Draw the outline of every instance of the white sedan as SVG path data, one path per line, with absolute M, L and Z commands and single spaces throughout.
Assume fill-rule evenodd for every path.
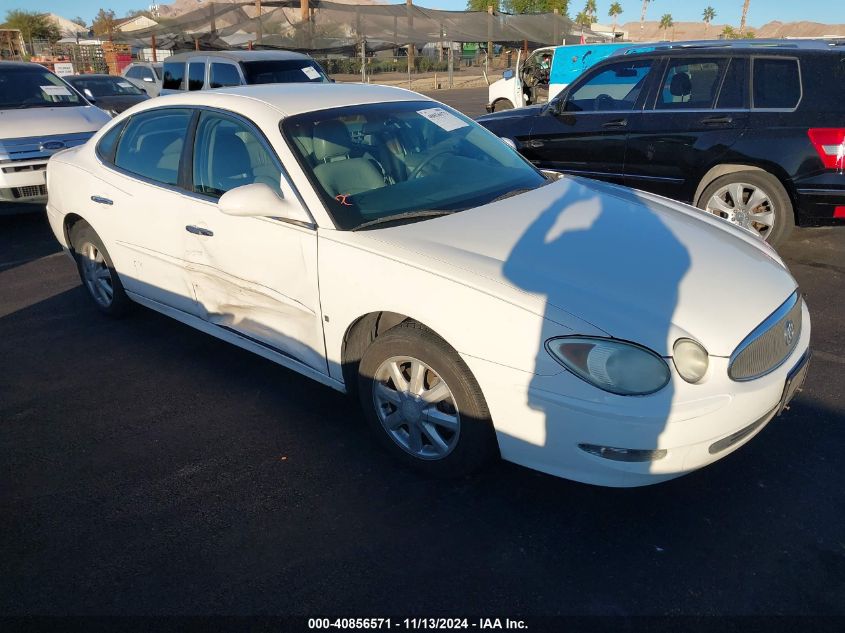
M 575 178 L 545 176 L 492 134 L 454 110 L 410 91 L 378 86 L 297 83 L 173 95 L 140 104 L 114 119 L 85 145 L 55 154 L 48 166 L 48 216 L 57 238 L 75 259 L 85 288 L 100 311 L 116 317 L 137 302 L 340 390 L 357 394 L 369 423 L 384 445 L 401 459 L 434 474 L 464 474 L 495 456 L 558 476 L 608 486 L 638 486 L 673 478 L 719 459 L 746 443 L 783 409 L 803 381 L 809 355 L 810 319 L 795 281 L 771 247 L 738 228 L 682 204 L 624 188 Z

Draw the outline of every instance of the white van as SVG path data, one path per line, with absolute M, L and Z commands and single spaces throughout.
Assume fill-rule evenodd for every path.
M 83 144 L 111 118 L 106 112 L 92 105 L 80 94 L 57 76 L 38 63 L 0 62 L 0 166 L 0 213 L 12 213 L 43 210 L 47 198 L 46 181 L 46 167 L 49 157 L 59 150 Z
M 491 84 L 488 90 L 487 112 L 492 112 L 546 102 L 552 99 L 562 90 L 588 68 L 623 48 L 631 48 L 631 43 L 615 43 L 611 44 L 585 44 L 539 48 L 534 51 L 522 62 L 520 52 L 517 57 L 516 70 L 508 69 L 503 72 L 502 78 Z

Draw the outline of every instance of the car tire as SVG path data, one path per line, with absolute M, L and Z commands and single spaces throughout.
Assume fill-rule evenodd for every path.
M 120 317 L 127 313 L 133 304 L 126 294 L 122 284 L 110 257 L 101 240 L 92 227 L 82 220 L 73 225 L 69 235 L 73 254 L 83 287 L 98 309 L 103 313 L 112 317 Z
M 697 202 L 697 207 L 757 232 L 761 238 L 774 246 L 784 243 L 789 237 L 795 225 L 794 209 L 788 194 L 779 180 L 770 174 L 762 171 L 741 171 L 722 176 L 711 182 L 703 191 Z M 733 199 L 736 191 L 741 201 L 738 208 Z
M 500 99 L 493 103 L 492 112 L 498 112 L 506 110 L 510 110 L 515 109 L 513 105 L 509 100 L 505 99 Z
M 429 475 L 444 477 L 464 476 L 476 471 L 498 455 L 498 447 L 489 412 L 480 388 L 464 361 L 445 341 L 423 325 L 406 320 L 380 336 L 365 350 L 359 366 L 358 383 L 359 399 L 368 423 L 385 449 L 403 462 Z

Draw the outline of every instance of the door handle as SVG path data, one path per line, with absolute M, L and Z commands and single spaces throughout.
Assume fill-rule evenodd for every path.
M 715 116 L 711 117 L 708 117 L 701 120 L 700 123 L 706 125 L 718 125 L 729 124 L 733 122 L 733 117 L 729 116 Z
M 618 119 L 606 122 L 601 127 L 608 128 L 621 128 L 627 126 L 627 119 Z
M 93 201 L 99 204 L 108 205 L 110 206 L 113 205 L 113 200 L 103 197 L 94 195 L 89 198 Z
M 210 237 L 214 235 L 212 231 L 204 228 L 191 225 L 185 227 L 186 231 L 197 235 Z

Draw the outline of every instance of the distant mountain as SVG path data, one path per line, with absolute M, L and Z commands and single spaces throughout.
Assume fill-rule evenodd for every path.
M 646 21 L 641 32 L 639 21 L 632 21 L 620 26 L 618 30 L 627 31 L 630 39 L 634 41 L 655 41 L 665 39 L 677 41 L 686 40 L 717 39 L 727 24 L 711 24 L 705 34 L 705 26 L 703 22 L 678 22 L 665 33 L 659 26 L 659 21 Z M 772 21 L 760 27 L 747 26 L 747 30 L 753 32 L 757 38 L 806 37 L 836 36 L 845 37 L 845 24 L 825 24 L 805 21 L 784 23 L 777 21 Z M 739 30 L 737 25 L 731 25 L 735 29 Z

